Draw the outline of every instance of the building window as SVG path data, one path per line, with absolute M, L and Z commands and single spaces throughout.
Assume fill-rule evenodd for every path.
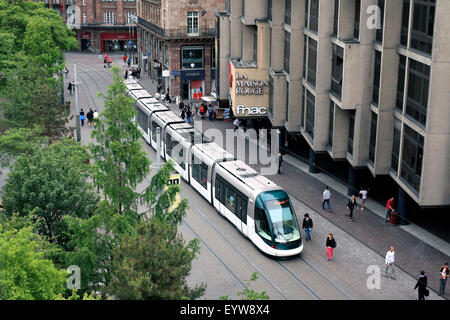
M 87 15 L 86 12 L 83 12 L 83 24 L 86 24 L 87 19 Z
M 335 0 L 334 7 L 334 12 L 333 29 L 333 36 L 337 38 L 338 28 L 338 24 L 339 4 L 339 0 Z
M 308 38 L 308 66 L 307 81 L 313 85 L 315 88 L 316 84 L 316 75 L 317 55 L 317 42 L 311 38 Z
M 127 12 L 126 23 L 129 24 L 135 23 L 136 21 L 135 22 L 136 16 L 136 12 Z
M 290 70 L 289 68 L 290 66 L 290 33 L 286 31 L 285 30 L 284 45 L 284 69 L 288 74 Z
M 311 29 L 313 31 L 318 32 L 318 22 L 319 12 L 319 8 L 318 3 L 319 5 L 319 0 L 311 0 L 310 3 L 310 11 L 309 18 L 310 24 L 309 29 Z
M 309 0 L 306 0 L 305 3 L 305 29 L 308 29 L 309 25 Z
M 369 158 L 372 163 L 376 162 L 375 161 L 376 138 L 377 132 L 377 123 L 378 117 L 376 113 L 374 112 L 372 112 L 371 118 L 370 137 L 369 154 Z
M 329 125 L 328 140 L 328 144 L 331 149 L 333 145 L 333 139 L 334 121 L 334 103 L 331 99 L 330 101 L 329 118 Z
M 394 121 L 394 129 L 393 144 L 392 151 L 391 166 L 391 170 L 395 172 L 397 174 L 398 170 L 399 158 L 400 145 L 401 131 L 401 122 L 396 119 Z
M 290 84 L 287 80 L 286 83 L 286 100 L 285 117 L 285 121 L 288 122 L 289 116 L 289 90 Z
M 301 118 L 300 125 L 304 130 L 305 124 L 304 126 L 305 118 L 305 105 L 306 93 L 306 89 L 303 85 L 302 89 L 301 102 Z
M 376 30 L 376 41 L 380 43 L 382 43 L 383 39 L 384 18 L 385 2 L 385 0 L 378 0 L 378 5 L 380 9 L 380 12 L 381 28 Z
M 314 131 L 315 111 L 315 96 L 308 91 L 306 91 L 307 95 L 306 100 L 306 125 L 305 130 L 312 140 L 314 140 Z
M 82 0 L 82 5 L 86 5 L 86 0 Z
M 258 31 L 257 27 L 255 27 L 253 33 L 253 61 L 257 62 L 258 44 Z
M 411 34 L 411 48 L 427 53 L 431 55 L 433 38 L 433 34 L 435 13 L 435 0 L 418 0 L 414 1 L 413 20 Z
M 183 46 L 182 49 L 182 68 L 185 69 L 200 68 L 204 68 L 203 57 L 203 48 L 204 50 L 203 46 Z
M 353 111 L 350 111 L 349 125 L 349 129 L 348 146 L 348 154 L 353 155 L 354 134 L 355 118 L 355 110 L 351 110 Z
M 270 20 L 271 22 L 272 18 L 272 0 L 268 0 L 268 20 Z
M 211 68 L 216 68 L 216 58 L 215 45 L 212 45 L 211 48 Z
M 307 59 L 307 41 L 308 37 L 305 35 L 304 34 L 304 39 L 303 43 L 304 47 L 303 64 L 303 78 L 306 79 L 306 71 L 307 67 L 306 63 Z
M 401 45 L 402 45 L 406 47 L 408 43 L 408 35 L 409 25 L 410 5 L 410 0 L 404 0 L 403 4 L 402 19 L 401 37 L 400 41 Z
M 423 154 L 424 140 L 423 136 L 416 132 L 405 124 L 404 128 L 403 145 L 403 149 L 401 171 L 401 177 L 405 179 L 408 184 L 415 190 L 419 192 L 423 158 Z
M 199 33 L 199 26 L 198 15 L 198 11 L 189 11 L 188 14 L 187 22 L 188 30 L 188 35 L 198 35 Z
M 104 12 L 104 22 L 107 24 L 114 24 L 115 22 L 115 12 Z
M 375 65 L 374 70 L 373 91 L 372 98 L 373 104 L 374 104 L 378 106 L 379 100 L 379 89 L 380 83 L 381 69 L 381 65 L 382 53 L 378 51 L 375 51 Z
M 291 23 L 291 0 L 285 0 L 285 24 L 290 25 Z
M 421 125 L 425 126 L 426 121 L 428 98 L 429 85 L 430 67 L 412 59 L 409 59 L 408 76 L 408 87 L 406 109 L 405 113 L 410 116 L 414 119 L 418 121 Z
M 400 54 L 398 73 L 397 95 L 396 106 L 395 106 L 401 113 L 403 110 L 404 93 L 405 83 L 406 63 L 406 57 Z
M 360 21 L 361 2 L 361 0 L 355 0 L 355 7 L 354 26 L 354 36 L 353 34 L 354 39 L 359 39 Z
M 343 63 L 343 48 L 334 44 L 333 45 L 332 67 L 331 84 L 331 90 L 339 99 L 341 98 L 342 86 Z

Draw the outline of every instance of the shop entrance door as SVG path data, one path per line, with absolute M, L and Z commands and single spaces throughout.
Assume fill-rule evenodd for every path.
M 190 99 L 189 95 L 190 89 L 190 81 L 188 80 L 184 80 L 182 84 L 182 99 Z

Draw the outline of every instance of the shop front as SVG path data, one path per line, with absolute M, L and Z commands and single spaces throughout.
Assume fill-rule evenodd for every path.
M 92 47 L 91 32 L 82 32 L 80 37 L 81 39 L 81 50 L 84 50 L 91 51 Z
M 101 42 L 101 51 L 106 52 L 133 51 L 137 51 L 137 33 L 132 34 L 126 33 L 110 33 L 102 32 L 100 36 Z M 130 46 L 129 41 L 132 41 Z
M 181 95 L 182 99 L 197 100 L 201 100 L 205 93 L 205 69 L 199 70 L 181 70 Z

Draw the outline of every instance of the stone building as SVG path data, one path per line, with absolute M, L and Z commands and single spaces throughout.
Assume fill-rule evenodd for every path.
M 184 99 L 198 99 L 215 91 L 215 12 L 225 10 L 225 0 L 137 0 L 138 22 L 138 54 L 140 67 L 156 82 L 161 83 L 164 92 L 169 91 L 171 95 L 179 95 Z
M 406 206 L 412 203 L 420 208 L 450 206 L 450 37 L 450 23 L 447 16 L 450 11 L 450 0 L 229 0 L 226 13 L 218 13 L 217 53 L 218 75 L 218 98 L 224 102 L 230 101 L 235 115 L 258 123 L 258 119 L 269 120 L 269 126 L 280 129 L 285 150 L 309 159 L 311 172 L 317 172 L 319 167 L 335 175 L 342 167 L 351 194 L 364 184 L 371 184 L 376 192 L 392 192 L 402 215 L 406 213 Z M 244 74 L 255 80 L 264 80 L 268 84 L 261 95 L 237 93 L 236 80 Z M 253 115 L 242 111 L 245 107 L 259 107 Z

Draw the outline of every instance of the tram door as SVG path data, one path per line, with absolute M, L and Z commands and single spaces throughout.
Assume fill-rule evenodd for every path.
M 247 237 L 247 228 L 246 224 L 247 220 L 247 208 L 248 200 L 239 194 L 237 196 L 237 201 L 236 214 L 240 221 L 240 229 Z

